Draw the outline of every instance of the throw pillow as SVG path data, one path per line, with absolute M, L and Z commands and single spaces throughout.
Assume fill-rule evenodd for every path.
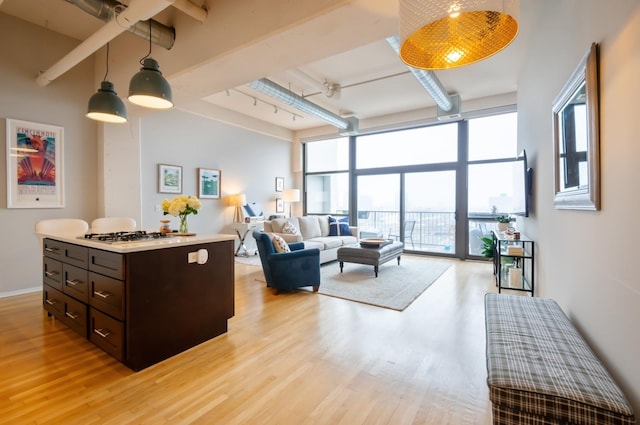
M 291 252 L 291 251 L 288 245 L 285 240 L 281 237 L 277 235 L 271 235 L 272 242 L 275 250 L 279 253 L 287 252 Z
M 339 234 L 342 236 L 349 236 L 351 235 L 351 231 L 350 226 L 348 221 L 348 217 L 344 217 L 343 219 L 338 220 L 339 226 Z
M 351 231 L 349 226 L 348 217 L 344 217 L 339 219 L 329 216 L 329 236 L 339 236 L 337 235 L 346 236 L 351 236 Z
M 322 235 L 319 223 L 318 216 L 304 216 L 298 218 L 298 223 L 300 232 L 304 240 L 320 237 Z
M 296 234 L 298 233 L 298 229 L 290 222 L 288 222 L 283 226 L 282 231 L 282 233 L 295 235 Z

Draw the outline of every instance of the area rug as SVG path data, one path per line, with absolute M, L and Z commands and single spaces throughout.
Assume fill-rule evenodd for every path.
M 261 267 L 261 263 L 259 255 L 251 255 L 247 257 L 243 256 L 236 256 L 235 259 L 236 262 L 247 265 Z
M 368 266 L 350 263 L 344 263 L 343 273 L 340 273 L 338 262 L 325 264 L 321 268 L 321 282 L 319 293 L 321 294 L 400 311 L 405 309 L 443 274 L 451 266 L 445 262 L 436 261 L 406 256 L 402 256 L 399 266 L 395 260 L 386 263 L 379 267 L 378 277 L 375 278 L 373 266 Z

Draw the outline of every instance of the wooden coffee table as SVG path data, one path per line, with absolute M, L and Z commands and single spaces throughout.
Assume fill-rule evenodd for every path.
M 379 243 L 368 243 L 364 240 L 359 244 L 340 247 L 337 252 L 337 259 L 339 262 L 341 274 L 343 271 L 343 267 L 345 262 L 367 265 L 373 265 L 374 269 L 375 277 L 378 277 L 379 266 L 397 257 L 398 266 L 400 264 L 400 260 L 403 250 L 403 243 L 398 241 L 391 240 Z

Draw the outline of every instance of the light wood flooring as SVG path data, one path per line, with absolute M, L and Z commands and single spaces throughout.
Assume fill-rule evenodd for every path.
M 486 380 L 483 294 L 496 291 L 490 262 L 428 259 L 451 262 L 452 266 L 403 313 L 307 292 L 286 293 L 275 296 L 254 278 L 261 276 L 261 269 L 236 263 L 236 315 L 229 321 L 229 332 L 136 374 L 55 320 L 48 318 L 41 305 L 41 292 L 0 299 L 0 424 L 348 424 L 490 424 L 491 417 Z M 380 270 L 393 267 L 391 262 Z M 339 267 L 334 263 L 322 267 Z

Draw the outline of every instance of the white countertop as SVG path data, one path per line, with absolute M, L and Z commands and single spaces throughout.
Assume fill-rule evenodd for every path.
M 75 236 L 71 235 L 59 236 L 61 235 L 41 235 L 44 237 L 74 244 L 107 251 L 119 253 L 125 253 L 154 250 L 159 249 L 200 244 L 207 243 L 234 240 L 236 236 L 221 234 L 210 234 L 206 235 L 184 236 L 170 236 L 158 239 L 150 239 L 138 241 L 108 243 L 84 238 L 84 235 Z

